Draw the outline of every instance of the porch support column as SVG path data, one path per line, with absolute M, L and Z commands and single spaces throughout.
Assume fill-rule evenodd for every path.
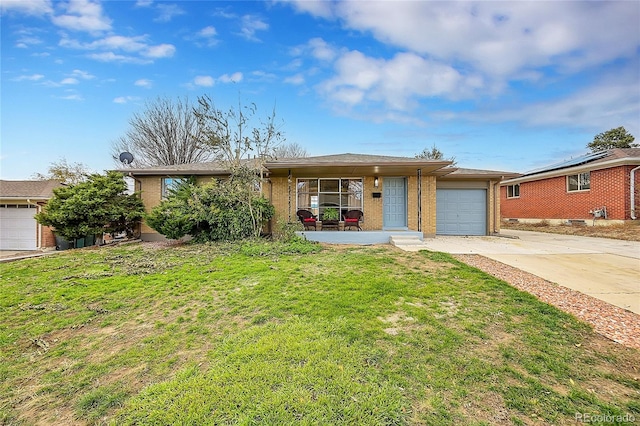
M 291 188 L 292 178 L 291 171 L 289 168 L 288 173 L 288 180 L 287 178 L 288 186 L 288 222 L 291 223 Z
M 418 231 L 421 232 L 422 230 L 422 194 L 421 169 L 417 169 L 417 195 L 418 217 Z

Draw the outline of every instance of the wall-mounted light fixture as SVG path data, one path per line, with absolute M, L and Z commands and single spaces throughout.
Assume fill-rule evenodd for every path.
M 376 177 L 374 177 L 374 187 L 377 188 L 379 187 L 379 179 L 376 175 Z

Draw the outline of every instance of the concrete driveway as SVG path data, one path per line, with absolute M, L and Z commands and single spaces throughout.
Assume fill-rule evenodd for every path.
M 517 268 L 558 284 L 581 292 L 636 313 L 640 314 L 640 242 L 588 237 L 573 236 L 525 231 L 503 230 L 500 237 L 454 237 L 440 236 L 430 239 L 426 239 L 419 245 L 411 246 L 410 250 L 424 249 L 455 254 L 479 254 Z

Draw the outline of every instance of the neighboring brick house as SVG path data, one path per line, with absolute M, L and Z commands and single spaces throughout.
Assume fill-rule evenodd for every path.
M 363 231 L 415 231 L 424 236 L 433 236 L 437 234 L 456 235 L 489 235 L 499 232 L 499 182 L 506 177 L 512 177 L 518 174 L 493 171 L 450 168 L 451 162 L 400 157 L 352 154 L 341 154 L 315 157 L 285 159 L 266 162 L 265 167 L 265 181 L 262 188 L 263 193 L 274 205 L 276 213 L 273 223 L 281 219 L 291 222 L 297 221 L 296 210 L 307 209 L 321 220 L 325 209 L 335 207 L 343 213 L 349 210 L 361 210 L 365 215 L 361 224 Z M 136 190 L 140 191 L 145 208 L 149 210 L 160 203 L 168 188 L 178 179 L 194 175 L 199 183 L 213 178 L 225 176 L 229 173 L 217 163 L 194 164 L 119 170 L 136 179 Z M 143 240 L 162 239 L 154 230 L 143 224 L 140 234 Z
M 0 250 L 34 250 L 56 246 L 54 235 L 51 228 L 38 224 L 34 218 L 35 214 L 40 212 L 49 199 L 53 197 L 53 189 L 63 185 L 57 180 L 29 181 L 20 181 L 0 180 Z
M 588 224 L 608 224 L 637 219 L 640 214 L 640 148 L 625 148 L 593 153 L 527 173 L 519 177 L 503 181 L 501 185 L 501 213 L 503 220 L 536 221 L 546 220 L 553 223 L 565 223 L 573 221 L 584 222 Z

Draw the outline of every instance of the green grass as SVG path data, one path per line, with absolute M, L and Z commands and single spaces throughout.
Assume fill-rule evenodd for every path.
M 23 425 L 36 423 L 137 424 L 439 424 L 573 424 L 577 413 L 640 416 L 639 351 L 618 346 L 593 333 L 586 324 L 442 253 L 405 253 L 388 246 L 321 248 L 315 244 L 250 242 L 239 244 L 188 245 L 156 250 L 138 245 L 74 251 L 1 265 L 0 332 L 0 423 Z

